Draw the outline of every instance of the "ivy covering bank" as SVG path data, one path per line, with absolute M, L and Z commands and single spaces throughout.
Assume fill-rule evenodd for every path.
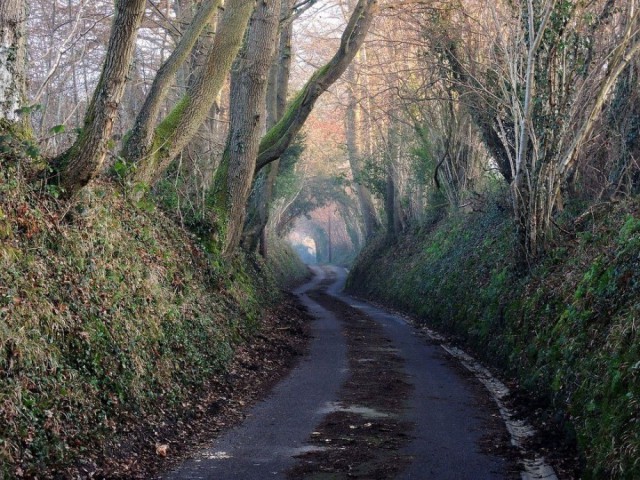
M 97 184 L 71 203 L 58 202 L 55 189 L 41 189 L 24 177 L 38 171 L 36 152 L 28 159 L 24 142 L 8 134 L 0 138 L 0 361 L 0 479 L 54 473 L 102 449 L 107 439 L 113 441 L 121 430 L 186 407 L 214 374 L 224 373 L 236 346 L 248 340 L 261 329 L 262 312 L 279 299 L 277 277 L 281 281 L 307 273 L 290 250 L 279 246 L 271 265 L 238 259 L 226 263 L 206 253 L 195 239 L 148 201 L 134 205 L 116 184 Z
M 353 292 L 413 313 L 429 325 L 457 336 L 487 362 L 518 378 L 527 389 L 545 398 L 551 410 L 564 412 L 561 418 L 568 435 L 575 436 L 584 459 L 584 478 L 640 478 L 640 201 L 600 205 L 590 209 L 576 221 L 564 222 L 548 254 L 524 277 L 516 273 L 513 245 L 515 228 L 504 212 L 497 208 L 480 213 L 454 215 L 405 235 L 393 244 L 378 242 L 363 252 L 350 274 L 349 289 Z

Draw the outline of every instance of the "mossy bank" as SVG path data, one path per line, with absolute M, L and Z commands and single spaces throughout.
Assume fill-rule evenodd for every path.
M 362 253 L 351 272 L 348 287 L 351 291 L 414 314 L 427 324 L 456 336 L 483 359 L 518 379 L 525 388 L 544 399 L 552 415 L 569 437 L 575 437 L 584 460 L 583 478 L 640 478 L 640 246 L 640 201 L 596 206 L 566 222 L 559 221 L 554 241 L 547 253 L 526 275 L 518 274 L 513 248 L 516 244 L 513 225 L 504 209 L 488 206 L 485 212 L 450 215 L 439 222 L 407 234 L 394 243 L 380 241 L 371 245 Z
M 205 253 L 194 238 L 150 204 L 134 206 L 119 187 L 109 184 L 97 184 L 70 203 L 58 203 L 52 190 L 33 188 L 23 169 L 30 159 L 16 159 L 15 151 L 8 147 L 0 155 L 0 478 L 50 476 L 104 448 L 105 439 L 117 437 L 125 424 L 128 430 L 153 415 L 183 408 L 186 400 L 194 398 L 210 376 L 223 373 L 237 346 L 248 340 L 261 329 L 262 312 L 278 300 L 279 290 L 274 270 L 281 281 L 305 273 L 287 248 L 279 247 L 276 266 L 240 258 L 226 263 Z

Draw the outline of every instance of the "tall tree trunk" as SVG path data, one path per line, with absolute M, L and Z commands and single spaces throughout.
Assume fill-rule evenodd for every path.
M 361 116 L 362 154 L 370 158 L 374 155 L 374 139 L 373 126 L 371 117 L 372 107 L 372 100 L 370 92 L 370 77 L 365 73 L 360 76 L 357 86 L 358 88 L 357 94 L 359 101 Z M 369 69 L 368 49 L 366 45 L 363 45 L 359 52 L 359 62 L 363 69 Z
M 228 0 L 206 62 L 196 75 L 194 80 L 181 100 L 158 126 L 155 130 L 148 154 L 143 157 L 130 159 L 138 164 L 134 176 L 135 181 L 149 185 L 153 185 L 174 159 L 189 143 L 205 120 L 228 75 L 234 60 L 242 44 L 248 22 L 254 7 L 254 0 Z
M 266 112 L 267 116 L 267 129 L 272 129 L 285 113 L 292 58 L 292 45 L 293 23 L 286 20 L 291 14 L 292 0 L 282 0 L 280 20 L 282 27 L 280 34 L 278 49 L 271 68 L 267 92 Z M 253 251 L 258 247 L 260 255 L 266 258 L 268 254 L 268 237 L 266 228 L 269 220 L 269 213 L 276 181 L 279 173 L 279 160 L 276 160 L 265 169 L 254 184 L 253 200 L 250 209 L 251 214 L 245 226 L 242 243 L 244 248 L 248 251 Z
M 222 254 L 227 256 L 233 253 L 239 244 L 246 214 L 247 201 L 255 169 L 255 161 L 266 120 L 265 110 L 267 83 L 276 44 L 280 14 L 280 0 L 259 2 L 250 22 L 245 45 L 233 68 L 231 83 L 231 113 L 230 130 L 224 155 L 215 179 L 215 223 L 223 237 L 219 239 Z
M 249 190 L 257 168 L 261 168 L 281 157 L 303 125 L 320 95 L 340 77 L 354 57 L 365 38 L 378 6 L 377 0 L 359 0 L 357 5 L 343 34 L 339 49 L 330 62 L 315 73 L 288 108 L 284 116 L 267 134 L 259 143 L 259 149 L 255 151 L 256 156 L 251 158 L 250 154 L 253 150 L 253 132 L 260 132 L 258 123 L 265 120 L 262 111 L 246 112 L 247 100 L 252 94 L 255 102 L 258 98 L 258 91 L 261 90 L 260 106 L 253 104 L 253 108 L 264 108 L 267 76 L 269 65 L 266 66 L 261 76 L 251 72 L 261 62 L 253 62 L 243 75 L 245 82 L 236 82 L 237 87 L 246 82 L 241 95 L 232 95 L 232 105 L 235 112 L 232 117 L 228 147 L 216 176 L 215 199 L 215 222 L 219 227 L 217 234 L 223 237 L 217 241 L 221 244 L 223 254 L 228 255 L 232 254 L 238 246 L 243 223 Z M 263 43 L 258 49 L 261 57 L 270 58 L 273 52 L 269 47 L 275 44 L 275 31 L 272 43 Z M 261 3 L 259 10 L 269 7 Z M 241 123 L 245 121 L 251 128 Z M 256 89 L 259 84 L 262 88 Z
M 107 143 L 111 134 L 118 107 L 124 93 L 127 77 L 134 52 L 138 30 L 145 11 L 146 0 L 118 0 L 115 7 L 116 11 L 103 68 L 101 76 L 85 116 L 83 130 L 71 148 L 57 158 L 55 162 L 61 172 L 61 184 L 67 196 L 72 195 L 82 188 L 100 171 L 107 153 Z
M 355 93 L 358 89 L 358 79 L 354 68 L 352 64 L 347 70 L 346 76 L 349 83 L 348 94 L 348 103 L 345 121 L 348 159 L 355 182 L 355 186 L 365 231 L 365 239 L 371 239 L 379 227 L 379 222 L 376 213 L 371 194 L 367 188 L 359 181 L 362 171 L 362 151 L 360 139 L 361 129 L 361 108 Z
M 387 221 L 387 229 L 386 233 L 389 240 L 394 240 L 402 230 L 402 214 L 399 197 L 397 189 L 396 170 L 400 151 L 399 136 L 397 129 L 392 120 L 388 130 L 388 139 L 386 165 L 386 180 L 385 209 Z
M 393 241 L 396 237 L 397 232 L 396 229 L 397 221 L 396 223 L 395 198 L 395 187 L 393 174 L 389 165 L 387 167 L 385 200 L 385 210 L 387 222 L 386 236 L 389 241 Z
M 18 122 L 19 118 L 18 110 L 23 106 L 26 96 L 26 35 L 27 5 L 25 0 L 1 0 L 0 5 L 0 120 L 5 120 L 12 123 Z
M 281 120 L 274 127 L 269 130 L 261 142 L 257 164 L 257 171 L 281 157 L 304 124 L 320 95 L 328 89 L 344 72 L 355 56 L 365 39 L 374 17 L 378 9 L 378 0 L 359 0 L 342 35 L 339 49 L 330 61 L 316 72 L 294 99 Z
M 153 140 L 155 123 L 175 77 L 179 69 L 188 58 L 198 39 L 211 20 L 222 0 L 205 0 L 200 5 L 193 19 L 183 34 L 176 47 L 157 73 L 143 105 L 137 116 L 133 127 L 123 148 L 123 157 L 136 162 L 148 154 Z

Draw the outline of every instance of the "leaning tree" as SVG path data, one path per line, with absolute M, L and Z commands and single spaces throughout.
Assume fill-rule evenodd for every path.
M 342 35 L 338 50 L 328 63 L 316 71 L 301 90 L 295 95 L 283 116 L 266 134 L 259 142 L 256 155 L 253 154 L 253 144 L 260 131 L 255 124 L 263 121 L 261 112 L 254 120 L 253 128 L 233 129 L 234 115 L 245 115 L 248 108 L 255 110 L 255 106 L 246 105 L 247 97 L 242 101 L 232 102 L 232 126 L 223 160 L 216 176 L 214 188 L 214 223 L 216 227 L 216 242 L 224 255 L 232 255 L 239 245 L 246 214 L 246 207 L 251 185 L 257 173 L 266 166 L 280 158 L 300 131 L 321 95 L 341 77 L 355 56 L 365 39 L 379 6 L 377 0 L 359 0 Z M 244 153 L 237 158 L 246 164 L 230 163 L 230 153 L 234 150 L 238 152 L 243 151 L 247 146 L 251 146 L 251 156 Z M 236 82 L 252 82 L 256 80 L 250 76 L 236 76 Z M 265 94 L 255 94 L 254 98 L 264 102 Z M 267 89 L 265 81 L 261 88 Z M 260 112 L 264 110 L 263 102 Z
M 115 5 L 115 13 L 105 58 L 101 75 L 84 118 L 84 123 L 80 134 L 72 146 L 55 159 L 54 163 L 60 177 L 60 184 L 68 197 L 73 195 L 85 186 L 100 172 L 108 151 L 108 145 L 120 103 L 124 94 L 128 74 L 135 49 L 138 32 L 145 10 L 146 0 L 118 0 Z

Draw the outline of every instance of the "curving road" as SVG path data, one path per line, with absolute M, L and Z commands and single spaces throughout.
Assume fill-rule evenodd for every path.
M 511 470 L 506 460 L 483 452 L 481 446 L 487 435 L 486 427 L 496 414 L 490 402 L 478 401 L 478 389 L 467 376 L 461 376 L 439 346 L 430 344 L 414 333 L 414 329 L 401 318 L 341 293 L 347 273 L 343 268 L 314 268 L 315 278 L 295 292 L 315 318 L 309 354 L 272 392 L 266 399 L 251 410 L 246 422 L 214 441 L 211 447 L 166 476 L 167 479 L 253 480 L 299 478 L 287 472 L 301 462 L 299 455 L 311 449 L 310 439 L 336 402 L 340 401 L 341 389 L 349 375 L 349 353 L 340 315 L 324 308 L 309 296 L 309 292 L 325 292 L 337 303 L 343 302 L 365 314 L 380 325 L 384 334 L 403 361 L 402 367 L 411 386 L 403 400 L 402 421 L 413 426 L 407 444 L 402 446 L 400 454 L 410 459 L 407 466 L 395 478 L 408 479 L 469 480 L 521 478 Z M 321 471 L 303 478 L 369 478 L 365 475 L 332 475 Z

